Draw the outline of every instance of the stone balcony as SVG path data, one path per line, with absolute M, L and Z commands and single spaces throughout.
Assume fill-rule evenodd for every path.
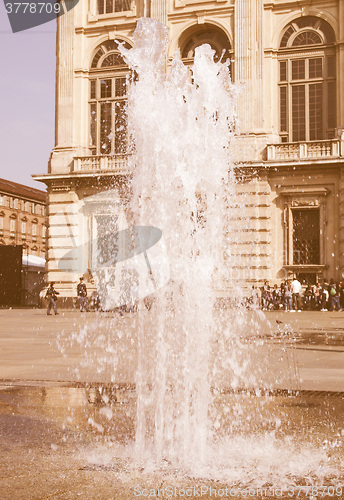
M 267 161 L 286 161 L 291 160 L 308 161 L 320 160 L 318 161 L 327 160 L 333 160 L 341 158 L 344 158 L 344 140 L 335 139 L 331 140 L 313 141 L 303 142 L 283 143 L 267 145 Z
M 114 173 L 118 175 L 127 175 L 131 173 L 133 168 L 133 155 L 115 155 L 113 156 L 92 155 L 86 156 L 74 157 L 73 166 L 73 172 L 95 172 L 99 173 L 104 172 L 109 172 Z

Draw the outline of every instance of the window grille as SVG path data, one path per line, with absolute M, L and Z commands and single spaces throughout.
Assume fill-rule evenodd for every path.
M 320 264 L 320 213 L 319 209 L 292 209 L 293 225 L 293 264 L 307 265 L 308 264 Z

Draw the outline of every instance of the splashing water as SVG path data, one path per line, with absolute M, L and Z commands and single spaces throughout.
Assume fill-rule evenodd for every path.
M 229 144 L 233 133 L 234 102 L 233 98 L 234 88 L 230 81 L 228 63 L 213 63 L 214 51 L 207 44 L 196 50 L 191 85 L 189 71 L 176 56 L 166 78 L 165 55 L 167 29 L 154 20 L 141 20 L 135 34 L 135 49 L 123 52 L 129 64 L 138 74 L 138 79 L 131 89 L 129 103 L 130 128 L 135 138 L 136 164 L 133 182 L 133 212 L 137 214 L 137 224 L 149 224 L 160 228 L 164 236 L 171 277 L 169 286 L 157 293 L 151 310 L 141 312 L 139 339 L 139 365 L 137 381 L 138 405 L 138 420 L 136 438 L 137 451 L 140 456 L 150 446 L 158 463 L 163 459 L 184 464 L 205 462 L 207 454 L 207 443 L 211 436 L 208 415 L 210 392 L 209 354 L 214 322 L 213 317 L 215 267 L 219 261 L 223 235 L 222 218 L 226 199 L 234 183 L 226 182 L 234 176 L 231 168 Z
M 176 55 L 167 72 L 165 56 L 167 40 L 167 29 L 154 20 L 144 19 L 139 22 L 134 36 L 135 48 L 130 50 L 121 49 L 129 65 L 139 76 L 130 89 L 129 106 L 130 129 L 135 139 L 135 154 L 136 166 L 134 172 L 132 210 L 136 217 L 135 224 L 156 226 L 162 230 L 169 262 L 170 284 L 157 293 L 149 311 L 141 310 L 139 324 L 139 358 L 136 385 L 138 400 L 136 442 L 137 456 L 143 456 L 148 448 L 157 464 L 163 460 L 189 467 L 196 463 L 201 467 L 209 461 L 209 444 L 215 441 L 214 429 L 219 421 L 211 389 L 226 384 L 231 387 L 255 386 L 258 380 L 251 370 L 248 353 L 252 345 L 240 342 L 240 334 L 249 324 L 243 318 L 243 308 L 236 309 L 231 318 L 231 326 L 224 327 L 215 308 L 216 290 L 221 279 L 222 253 L 226 225 L 230 215 L 229 201 L 235 197 L 235 181 L 230 151 L 235 118 L 235 95 L 237 91 L 230 80 L 229 62 L 214 62 L 215 51 L 207 44 L 196 49 L 191 83 L 191 72 Z M 232 289 L 238 284 L 231 282 Z M 227 246 L 231 241 L 227 235 Z
M 136 365 L 136 423 L 134 451 L 129 443 L 114 453 L 130 463 L 135 456 L 134 467 L 143 465 L 145 472 L 178 474 L 178 480 L 194 477 L 256 487 L 267 484 L 281 486 L 325 481 L 338 476 L 343 464 L 342 459 L 332 458 L 330 449 L 312 438 L 312 414 L 306 424 L 309 439 L 304 442 L 293 435 L 296 426 L 288 411 L 258 391 L 279 387 L 290 387 L 297 377 L 285 355 L 263 340 L 268 324 L 260 311 L 248 311 L 241 304 L 239 291 L 241 283 L 231 271 L 238 263 L 235 252 L 230 253 L 237 242 L 229 228 L 239 211 L 244 214 L 243 204 L 239 202 L 231 153 L 234 137 L 236 87 L 231 83 L 228 62 L 214 62 L 214 52 L 208 44 L 196 49 L 192 74 L 177 55 L 168 67 L 165 55 L 168 35 L 167 28 L 152 19 L 141 19 L 134 35 L 135 49 L 120 48 L 128 64 L 137 75 L 130 88 L 129 103 L 129 127 L 135 142 L 135 168 L 133 173 L 131 210 L 135 227 L 158 227 L 163 236 L 158 246 L 149 247 L 149 257 L 155 264 L 139 283 L 141 290 L 157 289 L 154 295 L 146 298 L 144 307 L 140 307 L 131 332 L 126 321 L 109 328 L 98 323 L 86 326 L 70 341 L 84 346 L 85 364 L 95 365 L 99 374 L 111 369 L 110 383 L 129 379 Z M 225 279 L 234 299 L 231 307 L 221 308 L 215 297 Z M 115 405 L 101 408 L 98 419 L 112 420 Z M 100 432 L 104 427 L 92 416 L 87 422 Z M 223 259 L 223 248 L 229 249 L 227 261 Z M 161 286 L 166 280 L 161 278 L 170 275 L 168 285 Z M 109 461 L 114 460 L 109 447 Z

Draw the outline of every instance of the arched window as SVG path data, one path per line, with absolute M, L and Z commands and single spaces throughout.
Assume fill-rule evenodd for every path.
M 193 64 L 195 49 L 203 44 L 209 44 L 215 52 L 214 60 L 217 62 L 221 59 L 224 63 L 227 60 L 232 58 L 233 54 L 230 43 L 225 33 L 211 25 L 203 24 L 200 30 L 199 26 L 188 29 L 182 36 L 179 44 L 181 56 L 184 64 L 189 65 Z
M 128 147 L 127 118 L 127 94 L 129 70 L 118 49 L 117 43 L 113 41 L 107 41 L 100 46 L 92 60 L 90 72 L 90 92 L 89 96 L 90 116 L 90 148 L 94 154 L 101 155 L 126 154 Z M 126 48 L 130 48 L 129 44 L 125 44 Z
M 280 110 L 280 134 L 282 142 L 296 142 L 329 139 L 334 138 L 336 123 L 336 85 L 335 38 L 332 28 L 324 20 L 314 17 L 307 16 L 293 21 L 285 29 L 282 36 L 278 55 L 279 61 L 279 88 Z

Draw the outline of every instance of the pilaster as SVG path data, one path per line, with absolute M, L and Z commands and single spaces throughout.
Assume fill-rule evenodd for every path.
M 166 26 L 167 26 L 167 0 L 151 0 L 150 13 L 150 17 L 156 19 Z
M 339 214 L 340 219 L 339 226 L 339 264 L 340 272 L 339 270 L 340 279 L 344 279 L 344 165 L 341 168 L 340 180 L 339 193 L 339 209 L 340 213 Z
M 56 79 L 56 86 L 55 137 L 55 147 L 60 148 L 72 147 L 73 143 L 73 55 L 74 23 L 74 10 L 73 8 L 63 15 L 57 18 L 57 48 Z M 65 5 L 74 0 L 63 0 L 65 11 L 67 10 Z
M 262 34 L 263 4 L 263 0 L 236 0 L 234 14 L 235 38 L 235 83 L 242 87 L 238 102 L 240 121 L 240 133 L 244 134 L 262 132 L 264 124 L 263 119 L 263 39 Z M 245 110 L 244 114 L 241 110 Z
M 337 100 L 338 104 L 337 109 L 337 121 L 339 129 L 344 130 L 344 94 L 342 90 L 344 87 L 344 28 L 344 0 L 339 0 L 338 5 L 338 20 L 339 32 L 337 62 L 337 66 L 338 70 L 337 75 L 338 82 L 337 89 Z

